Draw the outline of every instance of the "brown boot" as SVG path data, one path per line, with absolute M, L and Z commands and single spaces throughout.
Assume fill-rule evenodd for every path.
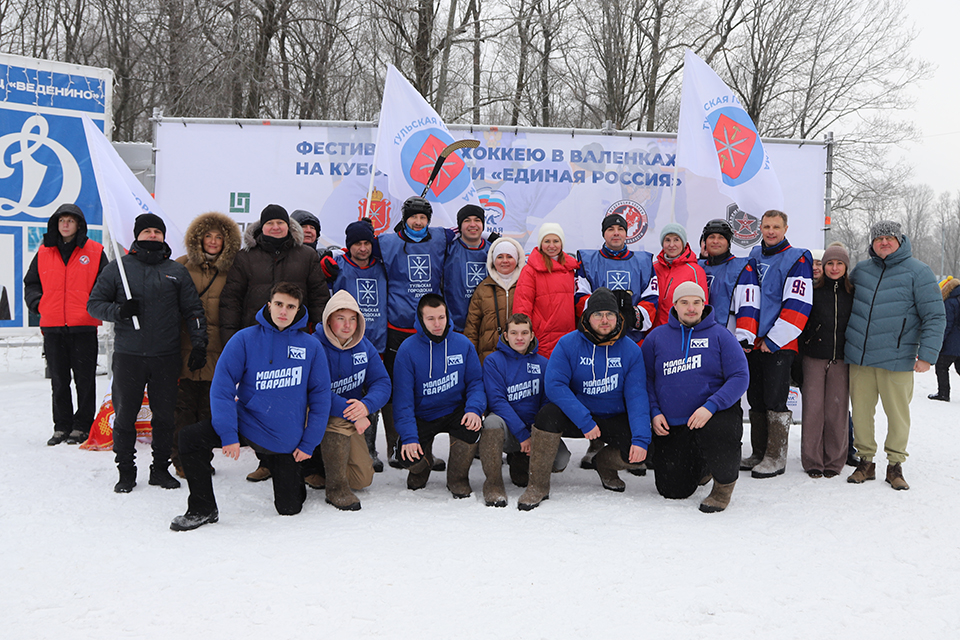
M 360 510 L 361 504 L 359 500 L 349 487 L 347 473 L 347 466 L 351 445 L 350 436 L 335 432 L 327 431 L 324 435 L 320 446 L 325 469 L 325 496 L 326 502 L 341 510 L 352 511 Z
M 863 459 L 860 459 L 856 469 L 847 479 L 848 483 L 860 484 L 870 480 L 875 480 L 876 476 L 875 469 L 876 466 L 874 462 Z
M 597 453 L 594 459 L 596 470 L 600 477 L 603 487 L 608 490 L 617 492 L 621 492 L 625 491 L 625 484 L 619 477 L 617 471 L 628 469 L 628 466 L 622 459 L 619 449 L 611 445 L 607 445 Z
M 898 490 L 908 490 L 909 486 L 903 477 L 901 465 L 900 463 L 888 464 L 886 471 L 886 482 L 890 484 L 893 489 Z
M 534 427 L 532 429 L 528 487 L 519 500 L 518 505 L 519 510 L 529 511 L 537 507 L 544 500 L 549 499 L 550 483 L 550 477 L 554 460 L 561 438 L 560 434 L 543 431 Z
M 432 454 L 432 450 L 433 440 L 421 443 L 423 454 L 420 459 L 408 468 L 407 487 L 411 490 L 418 490 L 423 488 L 426 484 L 429 478 L 434 460 Z
M 715 481 L 714 482 L 711 493 L 702 501 L 699 507 L 700 512 L 709 513 L 721 512 L 728 506 L 736 481 L 726 484 L 721 484 Z
M 767 429 L 767 436 L 766 451 L 762 460 L 752 470 L 752 478 L 770 478 L 783 474 L 785 470 L 789 431 L 792 421 L 792 415 L 791 411 L 781 412 L 768 411 L 766 419 Z
M 603 441 L 599 439 L 594 439 L 589 442 L 587 451 L 581 459 L 580 463 L 581 469 L 595 469 L 595 455 L 605 446 Z
M 502 429 L 483 429 L 479 443 L 479 450 L 481 465 L 485 475 L 485 481 L 483 487 L 483 495 L 486 506 L 503 507 L 507 506 L 507 498 L 502 473 L 502 452 L 504 433 Z
M 472 489 L 469 482 L 469 471 L 478 447 L 478 443 L 470 444 L 451 436 L 449 462 L 447 466 L 447 487 L 455 498 L 459 499 L 471 497 Z
M 768 432 L 766 413 L 759 411 L 750 411 L 749 413 L 752 454 L 747 458 L 742 458 L 740 468 L 742 470 L 752 470 L 763 458 L 765 452 Z
M 317 473 L 313 473 L 304 477 L 304 481 L 307 485 L 316 490 L 321 490 L 325 488 L 325 478 L 321 475 Z
M 261 465 L 257 469 L 246 476 L 246 479 L 251 482 L 259 482 L 267 480 L 271 477 L 271 473 L 269 469 Z

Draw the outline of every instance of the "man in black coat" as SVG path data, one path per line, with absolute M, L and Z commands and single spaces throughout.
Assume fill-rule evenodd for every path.
M 180 339 L 181 319 L 186 320 L 193 348 L 189 361 L 190 370 L 202 369 L 206 361 L 207 332 L 203 307 L 190 275 L 184 266 L 170 259 L 171 251 L 164 239 L 166 229 L 163 220 L 149 212 L 136 218 L 134 230 L 136 241 L 131 245 L 129 254 L 121 258 L 131 293 L 129 300 L 125 293 L 117 260 L 108 264 L 96 281 L 87 306 L 89 313 L 94 317 L 115 323 L 112 396 L 116 416 L 113 431 L 115 457 L 120 478 L 113 491 L 128 494 L 136 485 L 137 470 L 135 464 L 136 418 L 141 406 L 143 391 L 146 384 L 152 415 L 153 462 L 148 483 L 168 489 L 179 488 L 180 483 L 168 473 L 178 381 L 181 366 Z

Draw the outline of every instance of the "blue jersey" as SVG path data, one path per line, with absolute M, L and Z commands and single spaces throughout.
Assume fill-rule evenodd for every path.
M 728 254 L 726 259 L 718 264 L 710 264 L 709 260 L 703 259 L 699 261 L 706 274 L 710 300 L 717 323 L 728 328 L 736 337 L 738 341 L 753 345 L 756 339 L 760 310 L 760 294 L 757 263 L 753 258 L 740 258 Z
M 372 257 L 366 269 L 357 265 L 351 261 L 347 255 L 341 255 L 335 258 L 340 271 L 331 285 L 331 294 L 345 289 L 357 302 L 366 322 L 365 336 L 380 354 L 386 351 L 387 321 L 387 283 L 386 274 L 382 261 Z
M 576 256 L 581 265 L 577 272 L 577 289 L 575 297 L 578 303 L 578 311 L 582 312 L 583 300 L 597 288 L 604 287 L 614 290 L 628 290 L 632 292 L 632 301 L 642 319 L 640 329 L 630 328 L 627 335 L 635 342 L 640 342 L 644 331 L 649 330 L 655 317 L 658 295 L 653 281 L 654 277 L 653 255 L 645 251 L 633 252 L 629 250 L 620 258 L 613 257 L 602 250 L 580 250 Z
M 764 338 L 772 351 L 783 349 L 797 351 L 797 340 L 806 324 L 812 307 L 812 258 L 809 250 L 792 247 L 785 239 L 773 247 L 766 247 L 762 243 L 751 250 L 750 257 L 756 259 L 761 291 L 760 316 L 757 335 Z
M 443 280 L 443 293 L 453 329 L 462 333 L 465 326 L 469 304 L 475 289 L 487 277 L 487 255 L 491 244 L 485 240 L 481 240 L 480 246 L 476 248 L 469 247 L 458 237 L 447 246 L 444 263 Z
M 447 239 L 445 229 L 438 227 L 430 227 L 426 238 L 420 242 L 411 241 L 401 234 L 391 233 L 378 237 L 375 246 L 383 260 L 387 278 L 388 324 L 397 328 L 409 330 L 414 328 L 418 303 L 421 297 L 428 293 L 440 294 Z

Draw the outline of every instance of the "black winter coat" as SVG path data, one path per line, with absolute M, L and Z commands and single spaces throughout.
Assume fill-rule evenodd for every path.
M 803 356 L 826 360 L 843 360 L 846 328 L 850 317 L 854 296 L 845 289 L 846 275 L 837 280 L 831 280 L 824 276 L 823 285 L 814 289 L 812 309 L 808 321 L 800 339 L 800 345 Z
M 170 259 L 171 250 L 164 242 L 161 250 L 147 250 L 138 242 L 134 242 L 128 255 L 121 257 L 133 299 L 139 300 L 140 312 L 138 316 L 140 329 L 136 330 L 131 319 L 121 319 L 119 313 L 121 305 L 126 299 L 117 261 L 110 262 L 99 275 L 90 296 L 87 306 L 88 311 L 93 317 L 114 323 L 116 353 L 149 357 L 180 354 L 181 318 L 187 321 L 193 346 L 206 348 L 207 342 L 206 322 L 202 305 L 190 274 L 184 266 Z

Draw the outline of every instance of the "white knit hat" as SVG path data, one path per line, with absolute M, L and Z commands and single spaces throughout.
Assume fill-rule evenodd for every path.
M 543 238 L 547 235 L 553 234 L 559 237 L 562 245 L 565 244 L 565 239 L 563 229 L 559 224 L 547 222 L 541 225 L 538 234 L 538 242 L 537 247 L 539 248 L 542 244 Z

